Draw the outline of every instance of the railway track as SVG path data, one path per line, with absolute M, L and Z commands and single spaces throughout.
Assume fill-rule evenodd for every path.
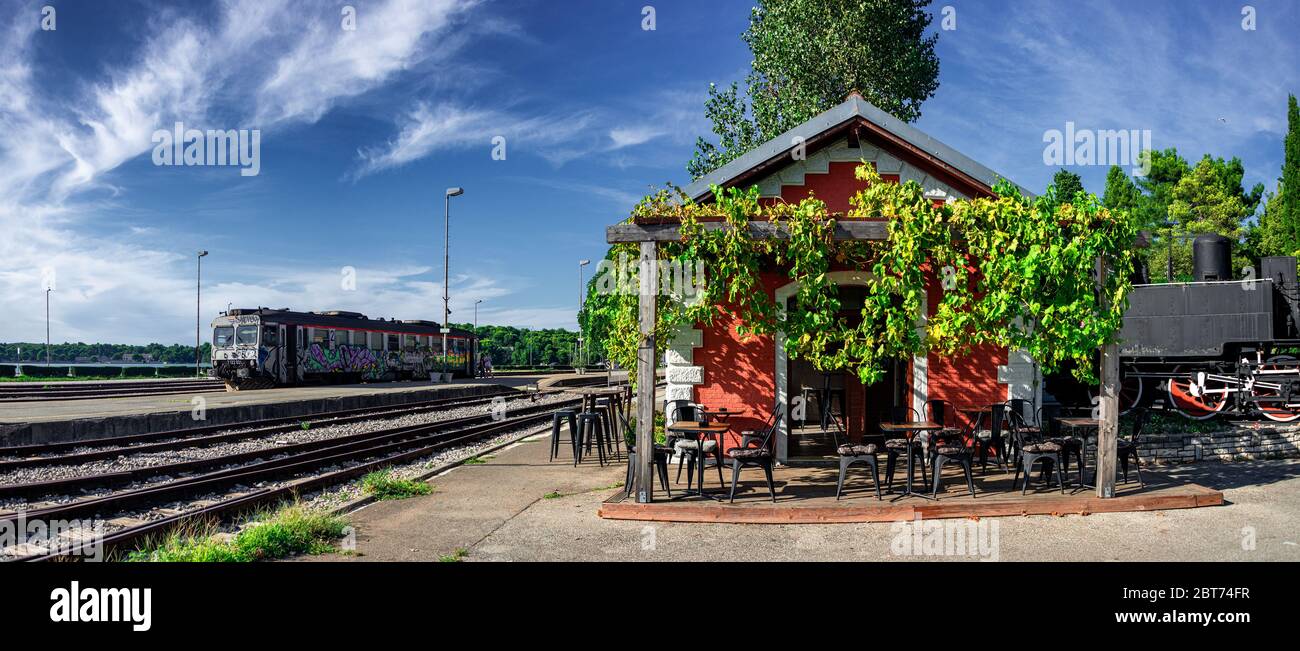
M 72 400 L 118 397 L 129 397 L 225 391 L 224 383 L 216 380 L 179 380 L 135 381 L 124 380 L 100 382 L 54 382 L 46 384 L 29 383 L 17 384 L 0 383 L 0 402 Z
M 579 405 L 580 398 L 563 398 L 535 404 L 537 393 L 531 401 L 522 396 L 504 416 L 496 411 L 415 425 L 406 425 L 255 450 L 106 473 L 97 473 L 45 481 L 0 485 L 0 498 L 37 499 L 28 510 L 0 513 L 0 528 L 35 521 L 71 521 L 94 517 L 118 523 L 119 528 L 107 533 L 102 540 L 61 547 L 54 553 L 39 553 L 17 560 L 45 560 L 61 556 L 77 556 L 94 543 L 110 550 L 197 518 L 221 518 L 349 480 L 378 469 L 435 454 L 489 437 L 544 423 L 556 408 Z M 62 465 L 168 449 L 209 446 L 243 438 L 265 437 L 300 428 L 305 421 L 326 426 L 459 407 L 482 405 L 518 393 L 503 388 L 502 394 L 469 398 L 437 400 L 388 408 L 362 408 L 297 417 L 57 444 L 1 448 L 0 472 L 23 467 Z M 165 506 L 191 499 L 194 508 L 173 512 Z M 39 500 L 53 496 L 80 496 L 66 502 Z M 85 493 L 112 489 L 108 494 L 86 497 Z M 249 428 L 235 432 L 220 432 L 237 427 Z

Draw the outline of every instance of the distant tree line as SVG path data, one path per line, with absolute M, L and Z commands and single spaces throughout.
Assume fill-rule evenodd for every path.
M 50 362 L 55 363 L 75 363 L 79 361 L 89 363 L 134 363 L 143 362 L 177 364 L 193 364 L 195 360 L 195 350 L 193 346 L 180 344 L 165 345 L 157 343 L 140 345 L 70 342 L 50 344 Z M 0 343 L 0 362 L 12 363 L 21 362 L 44 362 L 46 358 L 45 343 L 17 342 L 13 343 Z M 200 352 L 200 359 L 205 363 L 210 360 L 211 348 L 209 343 L 203 343 Z M 18 353 L 21 347 L 21 359 Z
M 505 326 L 480 325 L 476 332 L 480 341 L 480 352 L 491 357 L 494 367 L 531 365 L 536 366 L 555 364 L 560 365 L 573 365 L 578 333 L 562 329 L 547 329 L 535 330 Z M 602 358 L 593 352 L 584 357 L 593 362 Z M 455 327 L 472 330 L 472 324 L 451 324 Z

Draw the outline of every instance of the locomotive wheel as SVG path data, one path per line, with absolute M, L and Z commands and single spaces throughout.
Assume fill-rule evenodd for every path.
M 1145 392 L 1145 382 L 1143 378 L 1135 376 L 1137 372 L 1136 367 L 1128 366 L 1121 375 L 1121 381 L 1119 389 L 1119 403 L 1120 415 L 1126 415 L 1136 408 L 1142 405 Z
M 1223 410 L 1230 401 L 1227 393 L 1216 393 L 1215 390 L 1226 389 L 1227 385 L 1221 382 L 1207 381 L 1206 387 L 1209 391 L 1201 395 L 1194 395 L 1192 391 L 1192 379 L 1188 377 L 1173 377 L 1166 382 L 1166 389 L 1170 407 L 1175 411 L 1185 417 L 1194 420 L 1205 420 L 1213 417 Z M 1175 374 L 1185 372 L 1182 366 L 1172 369 Z
M 1146 383 L 1144 379 L 1136 376 L 1138 369 L 1130 364 L 1121 368 L 1121 378 L 1119 390 L 1119 407 L 1121 416 L 1126 415 L 1136 408 L 1144 405 L 1144 399 L 1148 400 L 1145 388 Z M 1099 404 L 1098 394 L 1094 392 L 1091 396 L 1093 405 Z
M 1278 422 L 1292 422 L 1300 418 L 1300 413 L 1276 403 L 1260 403 L 1256 402 L 1255 407 L 1265 417 Z M 1274 397 L 1280 395 L 1276 389 L 1259 388 L 1256 384 L 1252 389 L 1252 396 L 1259 397 Z M 1267 362 L 1294 361 L 1294 357 L 1286 355 L 1280 355 L 1269 358 Z M 1261 366 L 1261 370 L 1268 370 L 1276 367 L 1265 364 Z

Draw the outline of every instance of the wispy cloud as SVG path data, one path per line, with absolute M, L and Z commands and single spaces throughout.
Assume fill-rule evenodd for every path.
M 494 146 L 493 138 L 503 137 L 507 157 L 530 149 L 545 155 L 544 148 L 577 139 L 588 133 L 592 117 L 586 114 L 564 117 L 524 117 L 493 109 L 470 108 L 447 104 L 432 106 L 421 103 L 403 120 L 399 135 L 383 146 L 359 151 L 360 165 L 352 177 L 358 178 L 383 170 L 401 166 L 442 150 L 481 147 L 487 157 Z

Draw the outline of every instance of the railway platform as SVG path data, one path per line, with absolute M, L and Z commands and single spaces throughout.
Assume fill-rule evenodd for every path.
M 451 383 L 409 382 L 291 387 L 241 392 L 202 392 L 65 401 L 12 402 L 0 404 L 0 445 L 6 446 L 71 441 L 281 417 L 290 417 L 344 409 L 398 405 L 433 399 L 487 395 L 507 388 L 518 389 L 547 383 L 547 375 L 458 380 Z

